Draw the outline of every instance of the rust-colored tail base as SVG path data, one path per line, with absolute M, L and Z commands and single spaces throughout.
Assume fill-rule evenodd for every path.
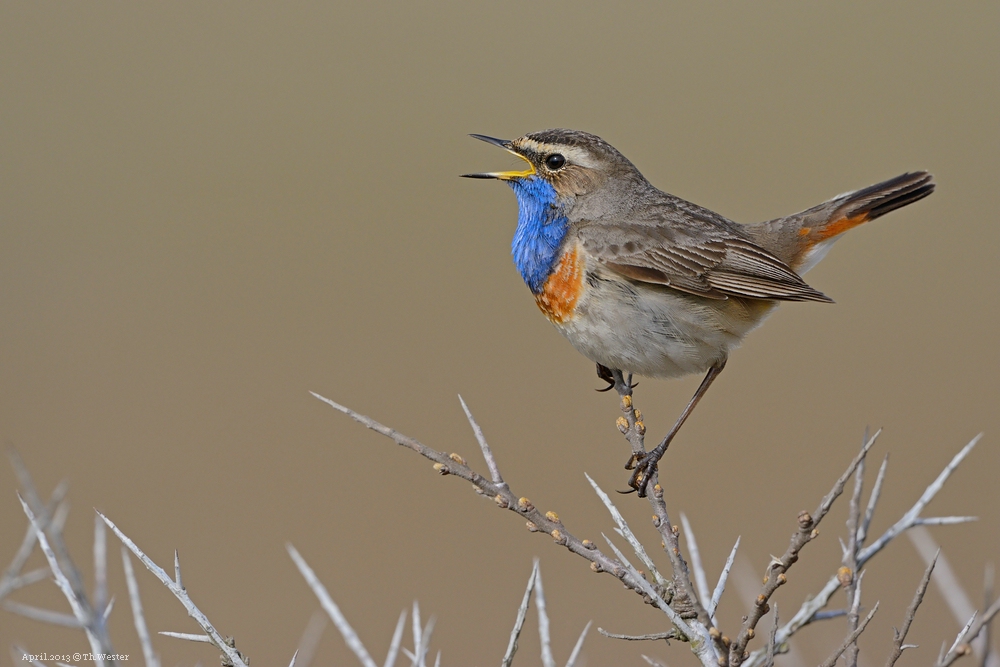
M 834 237 L 856 226 L 919 200 L 931 194 L 935 187 L 932 177 L 928 172 L 907 173 L 849 194 L 843 202 L 834 210 L 827 223 L 812 229 L 803 227 L 802 232 L 804 236 L 809 235 L 814 243 Z

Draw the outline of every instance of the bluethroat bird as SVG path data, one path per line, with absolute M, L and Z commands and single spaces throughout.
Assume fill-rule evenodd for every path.
M 678 419 L 658 446 L 630 461 L 630 488 L 645 496 L 646 484 L 674 436 L 724 367 L 730 352 L 783 301 L 833 302 L 827 296 L 805 283 L 801 276 L 825 256 L 835 240 L 847 230 L 930 195 L 936 186 L 928 172 L 908 173 L 838 197 L 797 214 L 746 226 L 653 187 L 627 158 L 601 138 L 582 131 L 555 129 L 528 134 L 511 141 L 475 134 L 471 136 L 509 151 L 526 162 L 524 170 L 466 174 L 470 178 L 504 180 L 516 194 L 519 214 L 512 245 L 513 261 L 543 313 L 583 356 L 595 362 L 603 380 L 624 382 L 623 373 L 662 378 L 708 373 Z

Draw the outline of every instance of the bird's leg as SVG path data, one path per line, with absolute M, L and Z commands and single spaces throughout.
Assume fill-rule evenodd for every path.
M 670 443 L 718 375 L 721 373 L 727 361 L 724 359 L 711 367 L 695 393 L 671 429 L 656 448 L 643 455 L 636 456 L 627 468 L 631 469 L 634 465 L 634 471 L 629 482 L 629 486 L 638 492 L 639 497 L 644 497 L 649 479 L 656 472 L 658 462 L 664 454 Z
M 608 383 L 607 387 L 595 390 L 599 392 L 606 392 L 617 387 L 617 381 L 628 385 L 629 390 L 636 387 L 639 383 L 632 383 L 632 374 L 630 373 L 626 382 L 621 371 L 617 369 L 612 369 L 597 362 L 596 367 L 598 377 Z

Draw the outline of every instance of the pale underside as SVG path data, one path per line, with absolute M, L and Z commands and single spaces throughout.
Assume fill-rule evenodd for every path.
M 632 280 L 581 253 L 581 269 L 585 276 L 572 315 L 561 322 L 552 320 L 556 327 L 577 350 L 593 361 L 608 367 L 649 377 L 667 378 L 702 372 L 727 358 L 730 351 L 777 306 L 777 301 L 731 297 L 724 300 L 700 297 L 661 285 Z

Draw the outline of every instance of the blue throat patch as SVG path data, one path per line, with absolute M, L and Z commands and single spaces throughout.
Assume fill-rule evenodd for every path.
M 568 228 L 568 220 L 562 213 L 555 190 L 548 182 L 536 176 L 507 180 L 516 195 L 519 209 L 518 224 L 512 241 L 512 254 L 514 263 L 527 285 L 535 295 L 540 293 L 559 258 L 559 252 Z

